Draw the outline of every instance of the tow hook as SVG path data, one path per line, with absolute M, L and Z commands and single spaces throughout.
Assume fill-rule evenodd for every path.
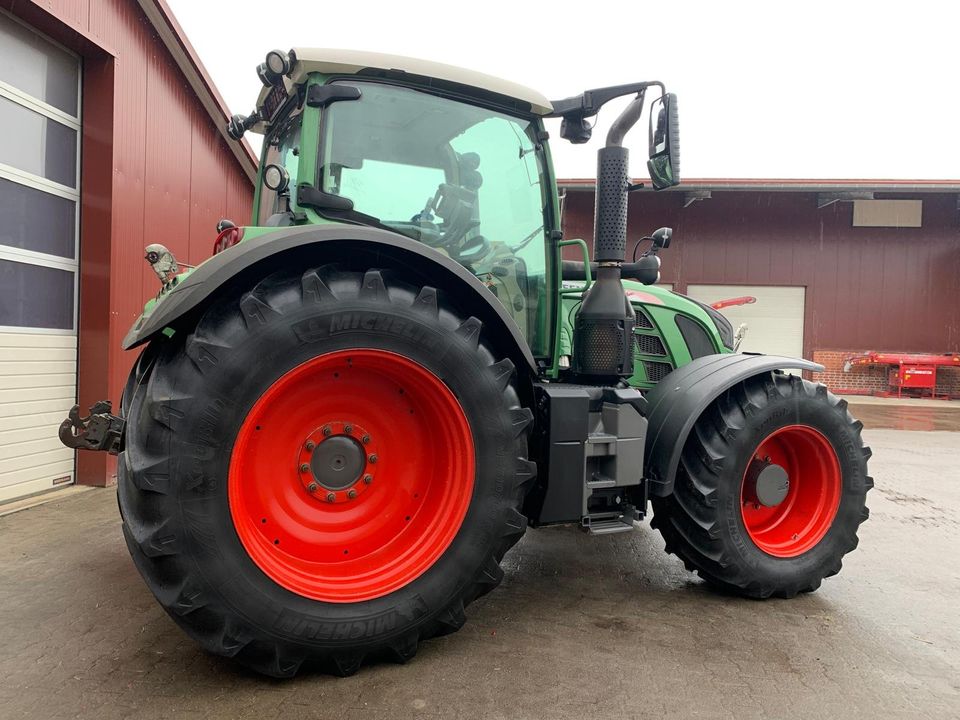
M 90 407 L 90 414 L 86 417 L 80 417 L 79 405 L 74 405 L 67 417 L 61 424 L 59 430 L 59 437 L 62 443 L 69 448 L 99 451 L 106 451 L 116 456 L 122 449 L 125 424 L 124 419 L 111 414 L 112 406 L 111 401 L 105 400 L 96 403 Z

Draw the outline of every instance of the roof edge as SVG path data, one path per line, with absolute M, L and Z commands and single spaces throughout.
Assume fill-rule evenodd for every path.
M 785 192 L 819 192 L 862 191 L 871 190 L 885 192 L 960 192 L 960 180 L 940 179 L 784 179 L 762 178 L 694 178 L 683 180 L 680 185 L 669 189 L 671 191 L 715 190 Z M 557 180 L 558 186 L 569 190 L 594 190 L 596 183 L 595 178 L 570 178 Z M 648 178 L 636 178 L 632 182 L 649 184 Z M 647 186 L 646 190 L 653 190 Z
M 300 84 L 308 73 L 335 74 L 339 73 L 356 74 L 365 69 L 401 73 L 420 78 L 440 80 L 471 89 L 495 94 L 528 105 L 531 113 L 539 115 L 548 115 L 554 111 L 551 101 L 538 91 L 515 82 L 463 67 L 416 57 L 360 50 L 336 48 L 296 47 L 291 50 L 297 59 L 290 77 L 295 84 Z
M 220 135 L 225 141 L 251 183 L 255 183 L 258 160 L 252 148 L 246 140 L 239 142 L 232 140 L 226 132 L 226 124 L 230 116 L 229 109 L 199 57 L 170 8 L 164 0 L 137 0 L 138 4 L 170 53 L 209 116 Z

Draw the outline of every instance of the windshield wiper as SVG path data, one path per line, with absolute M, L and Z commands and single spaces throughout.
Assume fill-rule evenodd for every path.
M 512 253 L 516 253 L 524 248 L 540 233 L 544 230 L 544 225 L 541 225 L 533 231 L 522 240 L 516 246 L 508 246 Z

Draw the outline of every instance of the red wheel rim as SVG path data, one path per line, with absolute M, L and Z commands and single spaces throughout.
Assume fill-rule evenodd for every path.
M 838 510 L 842 484 L 840 465 L 836 452 L 826 437 L 816 429 L 803 425 L 789 425 L 774 431 L 759 444 L 750 463 L 777 464 L 786 471 L 789 485 L 782 502 L 771 507 L 761 504 L 749 487 L 750 464 L 745 471 L 740 494 L 742 518 L 748 534 L 757 547 L 768 554 L 778 557 L 795 557 L 813 548 L 826 534 L 830 528 Z
M 386 351 L 365 349 L 331 352 L 303 363 L 280 377 L 254 404 L 239 431 L 231 457 L 228 484 L 229 505 L 236 531 L 249 556 L 266 575 L 283 587 L 302 596 L 329 602 L 356 602 L 383 596 L 408 584 L 430 568 L 451 544 L 465 517 L 473 491 L 474 451 L 471 428 L 455 396 L 436 375 L 409 359 Z

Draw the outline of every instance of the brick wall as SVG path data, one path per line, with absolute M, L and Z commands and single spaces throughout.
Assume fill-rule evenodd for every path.
M 860 351 L 852 350 L 816 350 L 813 354 L 813 360 L 825 366 L 824 373 L 812 373 L 812 380 L 823 383 L 834 392 L 842 392 L 846 394 L 872 394 L 888 390 L 888 374 L 889 366 L 881 365 L 869 365 L 853 366 L 849 372 L 843 372 L 843 361 L 845 357 Z M 960 398 L 960 368 L 947 367 L 937 370 L 937 394 Z
M 938 370 L 937 393 L 947 395 L 952 398 L 960 398 L 960 368 L 954 368 L 949 368 Z

